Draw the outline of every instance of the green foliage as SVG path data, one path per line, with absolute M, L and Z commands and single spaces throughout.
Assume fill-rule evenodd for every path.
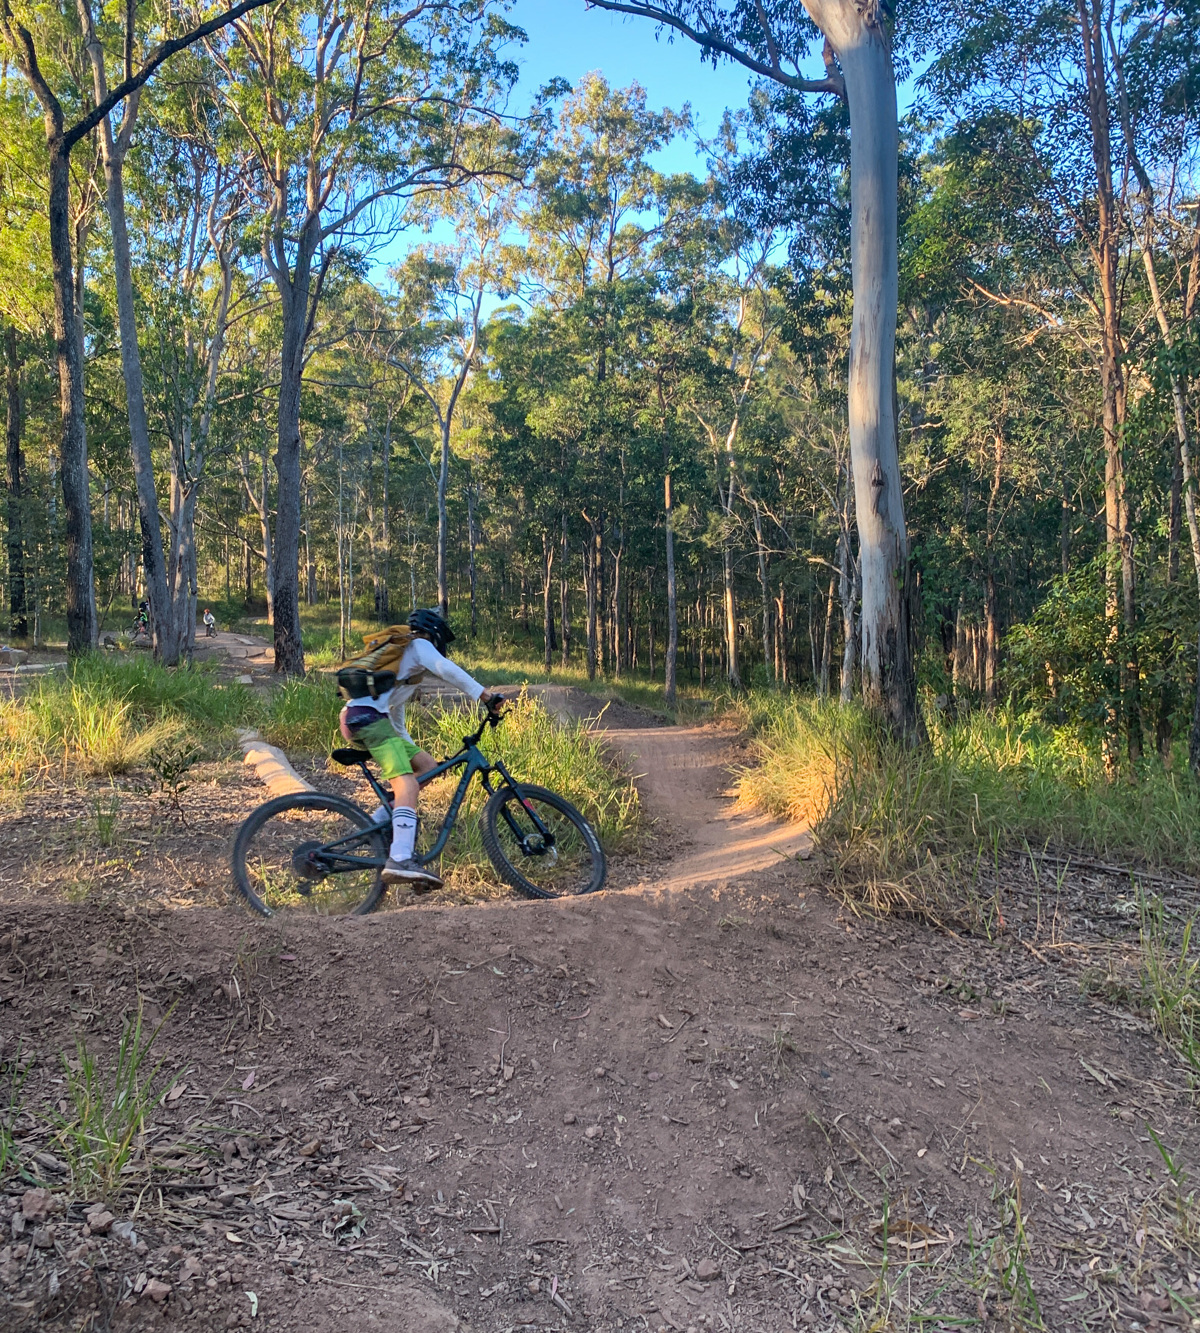
M 1006 665 L 1004 678 L 1023 705 L 1052 722 L 1071 721 L 1098 729 L 1117 692 L 1112 670 L 1106 664 L 1106 647 L 1103 562 L 1099 559 L 1054 580 L 1040 605 L 1027 621 L 1014 627 L 1006 637 Z
M 170 742 L 151 750 L 147 758 L 147 764 L 157 779 L 160 792 L 167 796 L 182 822 L 187 825 L 180 798 L 187 787 L 185 776 L 201 756 L 201 748 L 185 740 Z
M 0 769 L 17 785 L 39 771 L 58 765 L 66 773 L 77 770 L 90 775 L 115 775 L 147 763 L 153 753 L 184 744 L 185 737 L 206 752 L 220 746 L 234 725 L 245 723 L 259 707 L 251 691 L 241 686 L 221 684 L 212 670 L 201 668 L 165 668 L 141 654 L 127 658 L 98 654 L 77 659 L 66 672 L 39 678 L 22 696 L 0 701 Z
M 266 739 L 284 749 L 309 753 L 327 754 L 332 747 L 343 743 L 338 729 L 338 715 L 343 704 L 332 676 L 313 674 L 301 679 L 289 679 L 274 690 L 267 705 L 262 730 Z
M 106 1070 L 80 1038 L 73 1062 L 63 1056 L 68 1110 L 52 1114 L 56 1140 L 71 1171 L 73 1188 L 78 1192 L 112 1191 L 118 1188 L 135 1152 L 148 1117 L 176 1079 L 162 1077 L 163 1059 L 149 1066 L 150 1053 L 166 1018 L 149 1034 L 144 1029 L 141 1003 L 135 1016 L 125 1018 L 113 1068 Z

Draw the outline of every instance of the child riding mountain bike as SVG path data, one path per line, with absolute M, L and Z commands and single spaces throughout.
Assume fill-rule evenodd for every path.
M 367 749 L 380 767 L 380 776 L 391 783 L 393 798 L 391 848 L 381 877 L 385 883 L 407 882 L 421 892 L 442 886 L 440 877 L 414 860 L 419 784 L 416 775 L 436 767 L 436 761 L 413 741 L 405 726 L 405 707 L 427 677 L 431 676 L 492 709 L 502 708 L 505 697 L 483 686 L 445 656 L 446 649 L 455 637 L 449 625 L 435 609 L 415 610 L 406 621 L 412 636 L 395 665 L 377 676 L 365 670 L 340 670 L 338 691 L 348 700 L 338 719 L 343 737 Z

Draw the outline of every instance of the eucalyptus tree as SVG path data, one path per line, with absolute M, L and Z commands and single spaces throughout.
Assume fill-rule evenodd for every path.
M 779 0 L 587 0 L 596 7 L 646 17 L 695 41 L 708 59 L 733 59 L 755 74 L 794 92 L 839 97 L 848 103 L 850 139 L 851 247 L 854 299 L 849 361 L 848 410 L 862 573 L 862 665 L 865 698 L 895 734 L 911 740 L 922 734 L 916 703 L 908 545 L 894 403 L 896 309 L 898 290 L 897 209 L 899 137 L 891 18 L 886 5 L 845 0 L 803 0 L 803 8 Z M 812 46 L 821 39 L 824 74 L 811 79 L 800 72 Z
M 723 243 L 709 258 L 709 273 L 697 275 L 701 309 L 707 308 L 709 357 L 698 375 L 692 377 L 687 406 L 706 435 L 712 455 L 715 485 L 721 512 L 721 546 L 726 679 L 735 690 L 743 686 L 739 664 L 739 629 L 734 570 L 734 542 L 737 525 L 736 504 L 739 491 L 753 511 L 757 525 L 762 521 L 740 463 L 741 435 L 763 381 L 763 371 L 778 331 L 779 311 L 770 294 L 773 234 L 751 237 L 734 221 L 718 229 Z M 769 635 L 770 614 L 759 526 L 760 588 L 763 599 L 763 634 Z
M 338 263 L 351 263 L 377 240 L 396 231 L 412 201 L 499 165 L 464 161 L 479 125 L 490 124 L 517 75 L 501 48 L 520 34 L 502 20 L 490 0 L 422 0 L 410 5 L 391 0 L 351 0 L 345 5 L 309 0 L 268 9 L 236 25 L 236 38 L 209 47 L 225 72 L 225 98 L 256 158 L 262 260 L 281 302 L 281 365 L 275 462 L 277 485 L 274 543 L 274 638 L 276 671 L 294 673 L 303 671 L 298 569 L 301 522 L 301 385 L 324 290 Z
M 610 377 L 630 293 L 623 284 L 641 284 L 692 201 L 693 181 L 665 176 L 653 167 L 650 157 L 690 125 L 687 113 L 650 110 L 644 88 L 613 89 L 601 75 L 589 74 L 566 98 L 537 168 L 522 223 L 528 235 L 520 272 L 523 296 L 564 315 L 573 351 L 571 401 L 558 400 L 558 418 L 583 469 L 598 485 L 584 488 L 584 502 L 571 505 L 585 524 L 584 579 L 587 606 L 588 670 L 593 675 L 607 653 L 599 636 L 605 576 L 610 570 L 613 605 L 622 603 L 623 535 L 626 529 L 624 447 L 629 419 L 622 386 Z M 543 408 L 543 423 L 555 415 Z M 611 475 L 615 488 L 600 482 Z M 564 544 L 568 520 L 564 505 Z
M 25 103 L 19 92 L 15 97 L 7 85 L 0 87 L 0 197 L 4 198 L 0 242 L 0 321 L 3 325 L 5 398 L 5 468 L 4 483 L 9 615 L 12 635 L 23 638 L 28 632 L 31 595 L 24 530 L 28 525 L 23 439 L 25 416 L 23 399 L 24 335 L 46 325 L 52 305 L 47 275 L 48 247 L 42 194 L 36 179 L 38 151 L 35 127 L 30 125 Z
M 169 89 L 161 89 L 147 110 L 140 141 L 131 157 L 140 243 L 137 256 L 142 269 L 138 286 L 148 374 L 147 413 L 167 442 L 166 582 L 171 624 L 180 656 L 190 654 L 195 638 L 197 585 L 196 526 L 197 504 L 214 438 L 220 436 L 221 378 L 229 363 L 227 340 L 230 325 L 252 317 L 258 297 L 256 275 L 238 262 L 248 215 L 248 163 L 245 155 L 224 140 L 210 61 L 190 60 Z
M 19 638 L 28 634 L 28 605 L 26 593 L 25 550 L 23 537 L 22 454 L 20 368 L 16 327 L 9 323 L 4 332 L 5 354 L 6 419 L 6 490 L 5 516 L 7 527 L 7 546 L 10 622 L 12 633 Z
M 1114 766 L 1119 732 L 1124 731 L 1131 760 L 1142 753 L 1142 706 L 1138 657 L 1138 575 L 1125 422 L 1132 392 L 1131 369 L 1143 321 L 1140 291 L 1126 273 L 1131 250 L 1141 247 L 1155 316 L 1154 232 L 1158 225 L 1154 187 L 1145 163 L 1158 168 L 1168 191 L 1189 190 L 1190 152 L 1182 151 L 1194 112 L 1166 113 L 1172 97 L 1190 103 L 1186 50 L 1194 51 L 1197 17 L 1189 3 L 1115 9 L 1101 0 L 1023 0 L 1008 7 L 1003 24 L 965 3 L 931 6 L 921 15 L 944 49 L 921 80 L 938 110 L 948 117 L 948 143 L 959 160 L 960 176 L 971 177 L 975 211 L 992 219 L 971 259 L 1000 259 L 974 278 L 976 289 L 997 303 L 1021 307 L 1044 334 L 1073 336 L 1085 343 L 1098 381 L 1105 539 L 1107 657 L 1116 683 L 1111 693 L 1106 758 Z
M 1108 44 L 1115 78 L 1118 118 L 1128 161 L 1137 182 L 1137 199 L 1130 227 L 1141 256 L 1150 303 L 1162 339 L 1175 438 L 1175 454 L 1168 521 L 1168 582 L 1177 573 L 1181 502 L 1185 513 L 1195 574 L 1200 591 L 1200 520 L 1197 513 L 1197 461 L 1192 431 L 1187 368 L 1180 365 L 1176 347 L 1195 318 L 1200 290 L 1200 213 L 1194 195 L 1197 184 L 1194 144 L 1198 128 L 1196 48 L 1200 38 L 1200 9 L 1193 3 L 1174 4 L 1135 16 L 1137 21 L 1110 27 Z M 1200 777 L 1200 629 L 1198 625 L 1196 679 L 1189 744 L 1189 764 Z M 1166 733 L 1160 719 L 1160 743 Z M 1166 270 L 1160 281 L 1159 264 Z
M 49 244 L 54 295 L 54 321 L 62 422 L 60 465 L 66 523 L 68 649 L 75 655 L 95 646 L 97 630 L 83 376 L 83 344 L 75 297 L 75 268 L 70 221 L 70 159 L 73 148 L 93 132 L 124 100 L 139 93 L 157 70 L 174 55 L 228 26 L 267 0 L 247 0 L 172 37 L 166 33 L 179 26 L 176 11 L 170 10 L 155 18 L 154 41 L 135 64 L 135 5 L 127 7 L 122 78 L 89 106 L 78 58 L 90 40 L 85 19 L 83 34 L 71 9 L 46 9 L 0 0 L 0 35 L 41 109 L 44 123 L 48 193 Z M 153 540 L 143 524 L 143 540 Z
M 502 157 L 494 145 L 482 140 L 484 170 L 442 200 L 431 211 L 430 222 L 453 225 L 455 238 L 451 244 L 417 248 L 389 275 L 397 288 L 397 339 L 388 359 L 406 375 L 431 408 L 437 425 L 439 448 L 437 472 L 437 601 L 444 617 L 449 611 L 447 543 L 448 537 L 447 498 L 451 457 L 451 439 L 459 400 L 479 361 L 484 299 L 491 293 L 503 295 L 509 282 L 502 248 L 514 216 L 515 195 L 511 181 L 486 171 L 486 162 Z

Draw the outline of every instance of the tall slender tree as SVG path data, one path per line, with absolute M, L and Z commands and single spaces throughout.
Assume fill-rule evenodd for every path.
M 78 86 L 64 73 L 57 93 L 48 80 L 57 76 L 53 64 L 61 40 L 71 41 L 72 19 L 51 11 L 48 19 L 39 14 L 31 28 L 15 13 L 9 0 L 0 0 L 0 34 L 43 112 L 49 188 L 49 238 L 54 296 L 54 326 L 62 424 L 60 464 L 66 526 L 68 650 L 75 655 L 94 648 L 97 636 L 92 529 L 83 378 L 83 344 L 75 293 L 75 262 L 70 222 L 70 156 L 75 146 L 98 127 L 113 110 L 142 89 L 156 71 L 175 54 L 219 31 L 268 0 L 244 0 L 238 5 L 175 36 L 157 40 L 136 68 L 130 59 L 126 76 L 91 107 L 69 105 L 78 98 Z

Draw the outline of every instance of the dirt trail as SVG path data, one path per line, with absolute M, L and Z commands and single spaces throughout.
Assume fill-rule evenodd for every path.
M 0 810 L 0 1063 L 28 1065 L 13 1135 L 25 1170 L 54 1188 L 44 1197 L 10 1171 L 0 1192 L 0 1328 L 313 1331 L 403 1329 L 405 1333 L 514 1333 L 533 1329 L 598 1333 L 827 1333 L 909 1327 L 906 1304 L 921 1301 L 920 1327 L 1119 1332 L 1187 1327 L 1200 1302 L 1195 1211 L 1167 1170 L 1151 1128 L 1185 1183 L 1196 1169 L 1200 1142 L 1188 1077 L 1142 1017 L 1109 1001 L 1138 927 L 1112 882 L 1029 885 L 1015 868 L 1004 887 L 1004 928 L 994 941 L 942 934 L 912 922 L 858 920 L 825 891 L 826 866 L 785 855 L 807 849 L 805 834 L 737 813 L 727 793 L 739 741 L 715 725 L 675 729 L 617 703 L 599 721 L 636 771 L 655 831 L 645 864 L 614 864 L 616 890 L 569 902 L 497 901 L 465 908 L 425 900 L 363 920 L 251 919 L 228 899 L 228 841 L 262 790 L 236 765 L 191 789 L 187 837 L 166 841 L 151 803 L 109 848 L 96 850 L 84 793 L 29 794 Z M 67 1114 L 62 1057 L 81 1041 L 108 1069 L 126 1019 L 141 1006 L 152 1025 L 173 1095 L 152 1109 L 127 1188 L 71 1198 L 46 1107 Z M 544 697 L 562 716 L 593 717 L 595 698 L 552 686 Z M 66 887 L 86 854 L 100 892 Z M 102 1198 L 118 1221 L 88 1225 L 84 1205 Z
M 734 753 L 730 733 L 708 726 L 606 730 L 606 739 L 629 758 L 648 814 L 662 822 L 673 845 L 671 858 L 654 875 L 653 887 L 666 891 L 715 885 L 724 886 L 759 872 L 779 869 L 783 861 L 812 855 L 812 837 L 807 827 L 781 825 L 767 815 L 738 811 L 731 786 L 731 768 L 745 756 Z
M 531 686 L 528 691 L 539 696 L 559 719 L 587 721 L 623 758 L 635 777 L 646 813 L 655 823 L 664 859 L 634 884 L 666 891 L 709 886 L 726 886 L 747 876 L 780 869 L 784 861 L 809 858 L 813 848 L 812 832 L 803 825 L 783 825 L 766 815 L 738 809 L 732 785 L 736 768 L 748 760 L 735 732 L 712 723 L 687 726 L 662 726 L 654 715 L 616 700 L 600 700 L 580 690 L 559 686 Z
M 194 654 L 198 660 L 218 659 L 227 661 L 230 666 L 248 674 L 255 672 L 273 671 L 274 658 L 272 645 L 262 637 L 218 629 L 216 635 L 210 638 L 200 634 L 195 641 Z

